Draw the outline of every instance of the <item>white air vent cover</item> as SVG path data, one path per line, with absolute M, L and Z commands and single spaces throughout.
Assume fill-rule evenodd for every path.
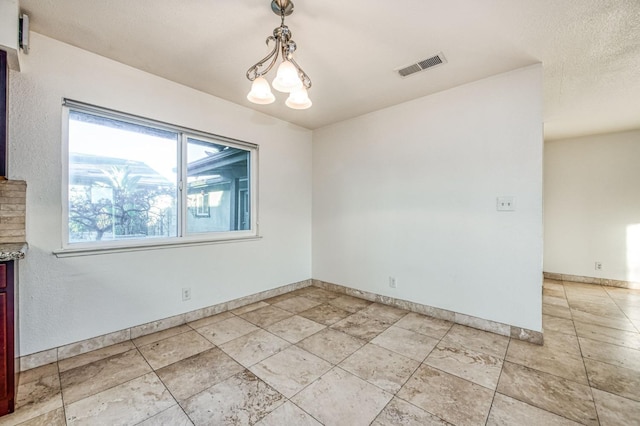
M 442 52 L 441 52 L 436 55 L 429 58 L 418 61 L 416 63 L 393 70 L 397 72 L 403 78 L 424 70 L 443 64 L 447 62 Z

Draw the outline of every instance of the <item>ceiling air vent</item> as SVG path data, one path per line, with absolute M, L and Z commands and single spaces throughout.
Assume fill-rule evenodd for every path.
M 440 53 L 432 57 L 425 59 L 419 61 L 415 63 L 395 70 L 403 78 L 421 71 L 443 64 L 447 62 L 443 54 L 440 51 Z

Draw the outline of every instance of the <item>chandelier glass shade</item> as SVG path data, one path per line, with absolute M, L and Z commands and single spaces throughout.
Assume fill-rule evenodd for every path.
M 297 47 L 295 42 L 291 39 L 292 33 L 284 23 L 284 18 L 293 12 L 293 3 L 289 0 L 272 0 L 271 7 L 273 12 L 281 16 L 281 25 L 274 29 L 272 36 L 267 37 L 266 42 L 267 46 L 273 46 L 268 55 L 248 69 L 246 76 L 252 83 L 251 90 L 247 96 L 248 101 L 261 105 L 273 103 L 275 99 L 268 82 L 264 77 L 275 65 L 279 58 L 281 61 L 271 86 L 279 92 L 290 93 L 285 103 L 289 107 L 295 109 L 307 109 L 313 104 L 308 96 L 308 90 L 311 86 L 311 80 L 294 59 L 293 54 Z
M 309 99 L 307 90 L 303 87 L 293 90 L 285 102 L 286 106 L 293 109 L 305 109 L 309 108 L 312 104 L 311 100 Z
M 275 97 L 271 91 L 269 84 L 266 79 L 262 77 L 257 77 L 254 81 L 252 85 L 250 93 L 247 95 L 247 99 L 253 103 L 260 104 L 269 104 L 275 102 Z

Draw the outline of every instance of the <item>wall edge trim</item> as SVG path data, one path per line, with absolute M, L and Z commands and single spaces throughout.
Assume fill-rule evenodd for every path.
M 198 320 L 210 316 L 235 309 L 302 288 L 312 286 L 312 280 L 308 279 L 256 293 L 243 297 L 181 314 L 116 331 L 27 355 L 19 357 L 20 372 L 28 370 L 116 344 Z
M 629 281 L 585 276 L 557 273 L 547 272 L 543 272 L 544 279 L 548 279 L 562 281 L 566 281 L 585 284 L 599 285 L 612 287 L 632 289 L 640 289 L 640 282 Z
M 85 353 L 192 322 L 206 317 L 233 310 L 250 304 L 255 303 L 299 289 L 312 286 L 399 308 L 417 313 L 505 336 L 539 345 L 543 345 L 543 333 L 443 309 L 369 292 L 362 291 L 345 286 L 314 279 L 307 279 L 240 298 L 170 317 L 146 323 L 76 342 L 19 357 L 20 372 L 22 372 Z
M 525 341 L 539 345 L 543 345 L 543 331 L 538 331 L 530 330 L 515 326 L 455 312 L 418 303 L 390 297 L 355 289 L 349 287 L 313 279 L 313 285 L 317 287 L 341 293 L 371 301 L 407 310 L 413 312 L 448 321 L 519 340 Z

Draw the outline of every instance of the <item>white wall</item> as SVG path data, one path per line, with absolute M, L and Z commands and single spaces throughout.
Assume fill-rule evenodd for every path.
M 313 132 L 313 278 L 538 331 L 541 327 L 542 241 L 542 165 L 543 145 L 541 103 L 542 91 L 541 66 L 533 66 L 493 77 L 343 122 Z M 496 196 L 515 195 L 517 206 L 516 212 L 496 212 Z M 388 287 L 388 276 L 397 276 L 397 290 Z
M 27 180 L 27 234 L 30 250 L 20 266 L 20 354 L 24 355 L 189 311 L 302 280 L 311 278 L 311 132 L 253 111 L 42 36 L 32 32 L 32 48 L 23 65 L 23 73 L 10 73 L 9 148 L 9 178 Z M 61 171 L 61 102 L 64 97 L 183 126 L 260 144 L 259 199 L 261 240 L 255 241 L 58 259 L 51 252 L 61 248 Z M 181 287 L 192 287 L 192 301 L 181 302 Z
M 547 142 L 545 146 L 544 188 L 545 214 L 544 270 L 548 272 L 640 282 L 640 130 L 628 132 L 608 134 Z M 603 270 L 595 271 L 595 261 L 602 262 Z
M 0 50 L 3 50 L 7 52 L 8 64 L 11 69 L 19 69 L 18 50 L 19 52 L 19 20 L 20 16 L 18 0 L 0 0 Z

